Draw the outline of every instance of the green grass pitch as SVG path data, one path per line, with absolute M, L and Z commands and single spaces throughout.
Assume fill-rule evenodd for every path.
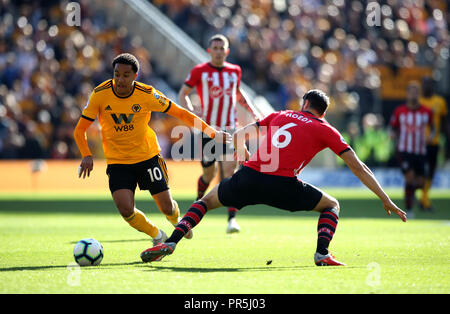
M 228 293 L 245 294 L 354 293 L 450 293 L 450 199 L 448 191 L 433 194 L 434 204 L 438 210 L 433 214 L 416 211 L 416 219 L 403 223 L 397 216 L 387 217 L 379 201 L 365 191 L 351 190 L 346 192 L 334 191 L 330 193 L 340 199 L 341 213 L 338 228 L 330 248 L 337 258 L 346 263 L 346 267 L 316 267 L 313 262 L 316 240 L 317 213 L 291 213 L 264 206 L 249 206 L 238 213 L 238 221 L 242 229 L 239 234 L 226 235 L 226 209 L 219 209 L 207 214 L 194 231 L 194 239 L 181 241 L 173 254 L 158 262 L 143 264 L 138 255 L 152 244 L 149 238 L 129 227 L 120 217 L 108 195 L 57 195 L 35 196 L 0 195 L 0 293 L 165 293 L 178 294 L 191 293 L 224 294 Z M 105 255 L 100 267 L 75 267 L 72 252 L 75 244 L 80 238 L 94 237 L 104 245 Z M 139 194 L 137 205 L 154 222 L 169 234 L 173 228 L 146 194 Z M 183 214 L 191 203 L 192 199 L 177 197 Z M 393 194 L 398 204 L 402 207 L 401 192 Z

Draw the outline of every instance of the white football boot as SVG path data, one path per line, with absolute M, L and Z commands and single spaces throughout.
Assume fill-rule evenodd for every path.
M 228 227 L 227 225 L 226 233 L 236 233 L 240 231 L 240 227 L 236 221 L 236 219 L 235 218 L 231 218 L 228 222 Z

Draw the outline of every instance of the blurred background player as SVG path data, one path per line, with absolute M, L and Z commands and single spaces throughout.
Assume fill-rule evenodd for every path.
M 413 208 L 416 189 L 423 188 L 428 171 L 428 166 L 426 160 L 426 147 L 433 137 L 434 132 L 433 123 L 433 114 L 431 110 L 421 105 L 419 101 L 420 93 L 420 87 L 419 83 L 414 81 L 408 84 L 406 98 L 406 104 L 400 106 L 395 109 L 390 122 L 392 130 L 392 135 L 395 139 L 397 143 L 396 148 L 398 156 L 398 160 L 403 173 L 405 182 L 404 191 L 405 209 L 409 218 L 414 218 Z M 427 136 L 426 131 L 427 126 L 431 131 Z
M 229 41 L 224 35 L 216 34 L 210 38 L 207 50 L 211 61 L 199 64 L 192 69 L 179 92 L 180 105 L 194 112 L 214 128 L 227 131 L 231 133 L 236 129 L 237 122 L 236 115 L 236 102 L 246 107 L 256 120 L 256 115 L 251 108 L 248 100 L 240 89 L 242 71 L 240 66 L 226 62 L 229 51 Z M 198 179 L 197 190 L 197 200 L 203 196 L 216 174 L 218 167 L 220 180 L 230 177 L 236 169 L 236 163 L 233 157 L 233 146 L 217 145 L 208 138 L 202 137 L 202 158 L 201 162 L 202 174 Z M 236 221 L 236 208 L 228 207 L 228 224 L 226 232 L 231 233 L 240 231 L 240 227 Z M 201 101 L 201 108 L 194 108 L 188 96 L 195 86 Z
M 82 156 L 82 160 L 79 169 L 79 177 L 88 177 L 93 169 L 93 157 L 87 142 L 86 131 L 98 116 L 102 132 L 103 148 L 108 167 L 106 171 L 109 181 L 109 188 L 117 208 L 126 222 L 135 229 L 152 237 L 154 245 L 164 241 L 167 237 L 163 231 L 158 228 L 146 217 L 144 213 L 135 207 L 135 191 L 138 184 L 141 190 L 149 190 L 158 208 L 174 226 L 178 223 L 180 214 L 177 202 L 173 199 L 169 189 L 167 171 L 165 162 L 160 154 L 161 150 L 154 131 L 148 125 L 152 112 L 163 112 L 178 118 L 182 120 L 191 126 L 197 126 L 211 138 L 224 143 L 228 134 L 215 130 L 202 121 L 195 123 L 198 117 L 173 102 L 151 86 L 135 81 L 139 70 L 139 64 L 136 57 L 128 53 L 117 55 L 112 64 L 114 72 L 113 78 L 102 83 L 94 89 L 74 131 L 74 137 Z M 193 238 L 191 233 L 187 238 Z
M 432 110 L 433 114 L 433 120 L 435 132 L 431 140 L 427 145 L 426 149 L 427 151 L 426 155 L 428 164 L 428 171 L 422 192 L 420 203 L 421 210 L 432 211 L 433 209 L 429 195 L 429 191 L 431 187 L 438 161 L 438 157 L 441 140 L 441 131 L 443 131 L 448 142 L 449 138 L 449 132 L 447 122 L 448 108 L 445 99 L 434 92 L 434 82 L 432 78 L 427 76 L 422 79 L 422 93 L 419 99 L 420 104 Z M 429 135 L 431 131 L 428 127 L 427 130 L 427 135 Z

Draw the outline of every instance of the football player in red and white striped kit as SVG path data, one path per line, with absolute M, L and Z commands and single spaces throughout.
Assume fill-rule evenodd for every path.
M 427 172 L 426 146 L 432 139 L 434 132 L 432 131 L 430 135 L 426 137 L 426 129 L 428 125 L 433 130 L 433 114 L 431 110 L 419 103 L 420 90 L 420 86 L 418 82 L 410 82 L 407 87 L 406 103 L 396 108 L 391 118 L 390 124 L 392 129 L 392 135 L 396 140 L 396 147 L 399 163 L 403 173 L 405 181 L 405 188 L 404 192 L 405 208 L 409 218 L 413 218 L 414 216 L 412 208 L 416 189 L 423 187 Z
M 210 61 L 196 65 L 189 74 L 179 92 L 179 99 L 180 105 L 194 112 L 215 129 L 226 130 L 232 134 L 236 128 L 237 123 L 236 116 L 236 106 L 238 102 L 249 110 L 256 120 L 256 115 L 244 94 L 240 89 L 241 73 L 241 66 L 225 62 L 229 52 L 229 41 L 224 35 L 218 34 L 210 38 L 207 51 L 210 55 Z M 233 157 L 233 145 L 218 145 L 206 138 L 202 138 L 202 175 L 198 178 L 197 191 L 197 200 L 203 196 L 216 174 L 218 165 L 220 170 L 220 180 L 230 177 L 236 169 L 236 163 Z M 239 232 L 240 228 L 235 219 L 237 209 L 229 206 L 227 233 Z M 194 86 L 201 101 L 201 108 L 194 108 L 190 100 L 189 95 Z
M 335 198 L 316 187 L 298 179 L 297 176 L 320 151 L 327 148 L 339 155 L 356 177 L 380 199 L 387 214 L 396 213 L 404 223 L 407 219 L 405 213 L 395 204 L 385 192 L 370 169 L 360 160 L 353 150 L 345 141 L 339 131 L 332 126 L 324 119 L 329 103 L 329 98 L 321 90 L 310 90 L 304 95 L 301 111 L 287 110 L 273 113 L 255 123 L 251 123 L 235 132 L 233 140 L 238 160 L 244 161 L 243 166 L 230 178 L 224 179 L 199 201 L 194 202 L 166 241 L 142 252 L 141 259 L 145 262 L 150 262 L 172 254 L 180 240 L 193 228 L 199 224 L 207 212 L 223 206 L 235 206 L 238 210 L 250 205 L 263 204 L 291 212 L 302 211 L 314 211 L 319 213 L 317 228 L 317 245 L 313 260 L 317 266 L 341 266 L 346 264 L 338 261 L 330 252 L 328 248 L 338 226 L 340 207 L 339 203 Z M 259 142 L 258 136 L 262 137 L 258 150 L 251 156 L 246 145 L 247 135 Z

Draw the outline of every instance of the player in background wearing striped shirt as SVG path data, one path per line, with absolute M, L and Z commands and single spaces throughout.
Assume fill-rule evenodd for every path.
M 179 92 L 179 104 L 195 113 L 211 126 L 232 134 L 237 127 L 236 112 L 236 103 L 238 102 L 249 110 L 256 120 L 256 114 L 247 98 L 240 88 L 241 74 L 242 72 L 240 66 L 225 61 L 229 53 L 229 42 L 225 36 L 218 34 L 210 38 L 207 51 L 210 55 L 210 61 L 196 65 L 189 74 Z M 220 174 L 220 180 L 230 177 L 236 171 L 236 162 L 233 158 L 233 146 L 216 144 L 208 138 L 202 136 L 202 173 L 197 182 L 197 199 L 202 198 L 216 174 L 218 166 Z M 228 206 L 228 220 L 227 233 L 239 232 L 241 227 L 237 224 L 235 216 L 238 209 Z M 189 95 L 194 86 L 201 101 L 201 108 L 194 108 L 190 100 Z
M 434 132 L 432 111 L 428 108 L 420 104 L 419 100 L 420 92 L 420 85 L 416 82 L 410 82 L 407 87 L 406 104 L 401 105 L 396 108 L 391 118 L 390 124 L 392 131 L 392 135 L 396 142 L 396 147 L 397 155 L 401 169 L 403 173 L 405 182 L 404 192 L 405 208 L 409 218 L 414 218 L 413 208 L 416 189 L 421 189 L 424 185 L 428 170 L 428 165 L 426 159 L 426 145 L 431 142 Z M 427 135 L 426 131 L 428 126 L 432 131 Z

